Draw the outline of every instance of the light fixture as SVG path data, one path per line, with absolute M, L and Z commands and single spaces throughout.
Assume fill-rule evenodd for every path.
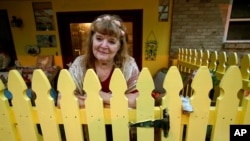
M 21 19 L 19 19 L 15 16 L 12 16 L 11 25 L 13 27 L 21 27 L 23 23 Z

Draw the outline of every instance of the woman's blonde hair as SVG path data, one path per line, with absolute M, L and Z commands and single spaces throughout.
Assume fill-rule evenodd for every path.
M 93 36 L 95 32 L 98 32 L 102 34 L 117 37 L 120 41 L 120 47 L 117 53 L 114 58 L 114 63 L 115 67 L 119 68 L 123 68 L 123 63 L 128 57 L 129 56 L 127 50 L 127 37 L 126 28 L 122 20 L 119 16 L 115 15 L 110 15 L 106 14 L 98 17 L 93 21 L 91 25 L 90 30 L 88 41 L 86 49 L 85 62 L 83 62 L 86 66 L 87 69 L 92 68 L 94 68 L 95 61 L 96 59 L 94 55 L 92 50 L 93 40 Z

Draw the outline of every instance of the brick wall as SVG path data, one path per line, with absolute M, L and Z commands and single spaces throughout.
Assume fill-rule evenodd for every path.
M 207 49 L 212 51 L 214 50 L 221 51 L 225 51 L 229 53 L 232 51 L 236 51 L 240 53 L 247 51 L 245 47 L 250 45 L 248 44 L 223 44 L 224 30 L 227 16 L 228 8 L 230 1 L 228 0 L 174 0 L 173 11 L 173 18 L 171 40 L 170 55 L 171 59 L 176 58 L 178 48 L 186 48 Z

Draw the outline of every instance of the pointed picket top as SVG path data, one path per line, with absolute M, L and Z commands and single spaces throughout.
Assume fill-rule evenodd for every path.
M 8 75 L 8 81 L 7 85 L 8 89 L 12 94 L 13 99 L 12 100 L 12 101 L 14 108 L 15 106 L 16 112 L 21 112 L 23 108 L 23 105 L 27 106 L 31 104 L 29 99 L 26 94 L 27 87 L 25 83 L 25 82 L 20 74 L 17 70 L 11 70 Z
M 11 70 L 10 72 L 9 70 L 8 81 L 8 88 L 10 92 L 11 92 L 13 97 L 12 101 L 14 112 L 15 117 L 17 121 L 17 123 L 20 133 L 21 140 L 28 140 L 37 141 L 39 137 L 38 138 L 39 135 L 37 131 L 36 127 L 33 120 L 34 120 L 32 112 L 32 108 L 30 100 L 27 96 L 26 93 L 27 87 L 22 77 L 18 71 L 16 70 Z
M 137 83 L 137 88 L 139 91 L 139 95 L 137 99 L 137 108 L 148 110 L 153 108 L 151 107 L 154 107 L 154 100 L 151 94 L 154 89 L 154 83 L 151 75 L 148 69 L 149 68 L 143 68 L 141 72 L 140 73 Z M 137 112 L 145 112 L 140 110 Z
M 147 68 L 143 68 L 141 71 L 138 79 L 137 86 L 136 86 L 139 92 L 139 95 L 136 102 L 136 110 L 137 108 L 136 118 L 138 122 L 149 120 L 154 120 L 154 100 L 152 96 L 152 92 L 154 88 L 154 85 L 152 77 L 148 69 Z M 138 141 L 153 140 L 154 138 L 154 129 L 152 128 L 137 128 L 137 139 Z
M 242 79 L 240 71 L 238 67 L 239 66 L 230 66 L 227 70 L 220 83 L 220 95 L 217 99 L 216 104 L 216 116 L 213 134 L 214 134 L 214 139 L 212 140 L 229 140 L 229 132 L 225 132 L 225 131 L 229 131 L 229 125 L 232 124 L 236 124 L 236 118 L 239 104 L 238 93 L 242 87 Z M 219 136 L 223 134 L 225 136 Z
M 188 50 L 189 49 L 185 48 L 183 53 L 185 54 L 183 54 L 184 56 L 183 60 L 184 59 L 183 61 L 188 62 Z
M 203 110 L 205 109 L 202 108 L 209 108 L 206 106 L 210 106 L 210 104 L 209 93 L 213 86 L 210 72 L 207 66 L 201 66 L 198 70 L 192 82 L 191 86 L 194 91 L 194 92 L 191 98 L 192 104 L 194 104 L 195 105 L 193 106 L 198 108 L 194 110 L 196 111 Z M 198 93 L 201 95 L 196 95 L 196 93 Z M 202 106 L 197 106 L 200 105 L 204 105 L 204 107 Z M 201 84 L 207 84 L 205 85 L 199 85 Z M 205 111 L 209 111 L 207 110 L 205 110 Z M 202 95 L 203 94 L 205 95 Z M 201 102 L 203 103 L 200 103 Z
M 216 70 L 217 66 L 218 55 L 217 51 L 215 51 L 211 54 L 210 58 L 210 62 L 208 68 L 211 70 Z
M 164 79 L 163 86 L 166 91 L 167 94 L 162 98 L 162 106 L 163 108 L 171 106 L 171 103 L 176 100 L 173 100 L 173 101 L 170 99 L 175 99 L 181 103 L 179 95 L 179 93 L 183 87 L 182 78 L 179 71 L 177 67 L 173 66 L 171 66 L 166 75 Z M 174 105 L 176 108 L 177 103 L 176 105 Z M 181 106 L 180 107 L 181 109 Z
M 202 64 L 203 53 L 202 50 L 198 50 L 197 55 L 197 59 L 196 64 L 197 66 L 201 66 Z
M 192 49 L 191 52 L 192 52 L 191 57 L 191 62 L 192 64 L 196 64 L 197 60 L 197 50 L 196 49 Z
M 166 93 L 164 97 L 162 99 L 162 108 L 167 108 L 170 118 L 170 128 L 169 135 L 167 138 L 163 137 L 163 133 L 162 136 L 162 140 L 173 141 L 178 141 L 180 140 L 181 118 L 181 100 L 179 96 L 179 94 L 181 90 L 183 87 L 182 79 L 179 71 L 177 67 L 173 66 L 171 66 L 166 75 L 163 84 L 163 86 L 166 91 Z
M 250 54 L 245 54 L 241 60 L 240 65 L 241 72 L 242 76 L 242 78 L 248 80 L 249 78 L 250 73 L 249 75 L 250 65 Z
M 50 94 L 49 90 L 50 92 L 51 87 L 50 83 L 47 77 L 41 69 L 38 69 L 33 72 L 32 81 L 32 91 L 33 89 L 36 93 L 37 98 L 36 102 L 39 106 L 41 103 L 41 105 L 46 107 L 49 105 L 47 105 L 48 103 L 47 102 L 45 103 L 41 101 L 46 100 L 51 100 L 51 101 L 53 100 L 50 95 Z M 46 98 L 44 95 L 45 93 L 47 96 Z M 49 106 L 51 106 L 50 104 Z
M 36 99 L 36 106 L 39 119 L 41 127 L 43 134 L 44 140 L 47 140 L 60 141 L 60 132 L 58 129 L 56 122 L 57 122 L 55 112 L 54 100 L 53 99 L 50 95 L 50 91 L 51 87 L 50 83 L 47 77 L 41 69 L 38 69 L 33 72 L 32 81 L 32 89 L 36 94 L 37 98 Z
M 219 61 L 218 59 L 219 64 L 218 62 L 218 68 L 221 68 L 220 72 L 221 70 L 221 72 L 225 72 L 225 68 L 226 64 L 225 64 L 227 61 L 227 57 L 226 52 L 222 51 L 224 52 L 221 52 L 219 55 L 219 59 L 218 57 Z
M 226 94 L 226 93 L 225 89 L 229 90 L 227 91 L 234 94 L 238 92 L 242 87 L 242 78 L 241 73 L 238 66 L 230 66 L 226 72 L 224 76 L 221 81 L 220 86 L 223 90 L 224 88 L 224 94 Z M 232 97 L 236 97 L 237 99 L 237 95 L 232 95 Z M 223 100 L 224 98 L 226 96 L 223 96 Z M 230 89 L 227 89 L 228 88 Z
M 79 105 L 77 99 L 74 94 L 74 91 L 76 88 L 75 84 L 70 74 L 67 69 L 62 69 L 60 72 L 58 80 L 58 89 L 61 96 L 60 104 L 62 116 L 66 138 L 68 140 L 79 140 L 79 141 L 83 139 L 82 128 L 81 123 L 80 125 L 80 120 Z
M 183 59 L 183 48 L 179 48 L 178 51 L 178 60 L 182 61 Z
M 211 100 L 209 98 L 209 93 L 213 86 L 210 72 L 207 66 L 201 66 L 198 70 L 192 82 L 191 86 L 194 92 L 193 93 L 192 97 L 190 98 L 190 102 L 193 108 L 194 112 L 189 115 L 189 119 L 187 136 L 186 139 L 189 140 L 195 139 L 200 140 L 204 140 L 204 136 L 206 135 L 207 125 L 208 120 L 209 116 L 209 112 Z M 201 130 L 196 130 L 194 129 L 199 129 Z M 206 85 L 201 85 L 201 84 L 205 84 Z
M 118 69 L 116 68 L 113 73 L 111 79 L 110 84 L 110 88 L 112 92 L 112 96 L 110 100 L 112 111 L 114 110 L 118 112 L 119 112 L 121 108 L 123 109 L 124 107 L 127 111 L 128 105 L 128 101 L 125 95 L 125 91 L 127 90 L 127 84 L 122 72 Z M 117 106 L 112 106 L 115 105 Z
M 26 84 L 25 83 L 25 82 L 20 74 L 17 70 L 12 70 L 10 71 L 9 72 L 8 77 L 8 81 L 7 86 L 8 84 L 8 89 L 12 91 L 14 93 L 20 93 L 20 88 L 22 90 L 26 90 L 27 88 Z M 19 89 L 15 89 L 17 86 L 18 84 L 19 88 Z M 24 91 L 23 93 L 22 91 L 23 95 L 25 95 Z M 14 96 L 13 97 L 15 100 Z
M 105 135 L 106 137 L 105 130 L 104 114 L 103 109 L 103 102 L 101 96 L 100 98 L 101 85 L 99 80 L 94 70 L 92 69 L 88 69 L 85 75 L 83 86 L 84 89 L 87 95 L 87 97 L 85 101 L 85 105 L 87 121 L 89 134 L 89 140 L 97 141 L 101 141 L 105 140 Z
M 202 61 L 202 65 L 204 66 L 208 66 L 209 62 L 210 54 L 209 50 L 205 50 L 204 53 Z
M 185 49 L 183 47 L 181 50 L 181 61 L 185 61 L 185 55 L 186 57 Z
M 111 108 L 110 106 L 111 114 L 112 127 L 113 135 L 113 140 L 122 141 L 128 141 L 129 139 L 129 132 L 128 121 L 129 123 L 128 114 L 128 101 L 125 95 L 125 91 L 127 90 L 127 84 L 125 79 L 120 69 L 116 68 L 113 73 L 110 82 L 110 88 L 112 92 L 112 96 L 110 100 Z
M 224 74 L 226 70 L 226 65 L 227 59 L 226 52 L 222 52 L 219 54 L 218 63 L 218 64 L 216 72 L 218 74 L 216 74 L 219 79 L 221 79 Z
M 85 75 L 83 86 L 84 90 L 86 91 L 87 97 L 86 101 L 85 102 L 87 106 L 89 103 L 90 102 L 94 102 L 95 104 L 99 104 L 103 105 L 102 99 L 101 98 L 99 94 L 99 93 L 101 90 L 101 85 L 99 80 L 94 70 L 92 69 L 88 69 Z M 95 109 L 93 106 L 93 110 Z M 90 106 L 89 108 L 91 108 Z M 95 103 L 96 102 L 98 103 Z
M 191 49 L 187 49 L 188 52 L 187 57 L 187 62 L 191 63 L 192 54 L 192 50 Z
M 227 65 L 229 66 L 234 65 L 238 65 L 238 56 L 236 52 L 234 52 L 230 53 L 230 55 L 228 57 Z
M 65 109 L 66 111 L 70 111 L 72 108 L 77 109 L 78 105 L 77 99 L 74 95 L 74 91 L 76 88 L 75 84 L 70 74 L 67 69 L 62 69 L 60 72 L 58 79 L 58 88 L 60 95 L 61 93 L 61 98 L 60 103 L 61 109 Z M 66 82 L 68 83 L 65 83 Z M 74 107 L 71 107 L 72 106 Z

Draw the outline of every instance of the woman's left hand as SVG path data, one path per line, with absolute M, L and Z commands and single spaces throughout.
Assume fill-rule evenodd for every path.
M 100 97 L 103 99 L 103 103 L 106 104 L 110 105 L 110 99 L 112 95 L 113 94 L 109 93 L 101 91 L 100 93 Z

